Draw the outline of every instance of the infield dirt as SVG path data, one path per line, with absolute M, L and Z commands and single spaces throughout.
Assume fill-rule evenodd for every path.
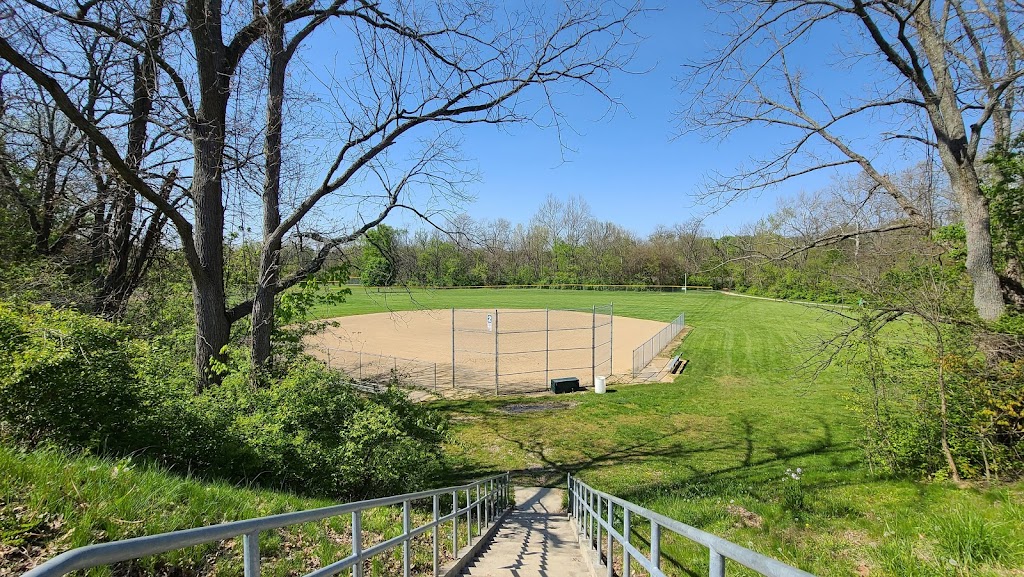
M 483 320 L 492 310 L 456 311 L 457 315 L 480 319 L 469 328 L 460 320 L 457 324 L 455 386 L 479 384 L 493 389 L 495 365 L 494 346 L 498 347 L 501 381 L 521 392 L 545 389 L 547 377 L 563 376 L 544 372 L 546 365 L 559 369 L 574 369 L 584 384 L 591 384 L 591 363 L 596 351 L 597 375 L 631 375 L 633 350 L 659 332 L 668 323 L 617 316 L 611 319 L 587 312 L 555 310 L 538 312 L 542 320 L 527 332 L 512 324 L 514 319 L 523 319 L 532 312 L 519 309 L 498 309 L 496 314 L 500 331 L 497 345 L 492 332 Z M 387 368 L 389 361 L 394 368 L 417 376 L 424 386 L 450 385 L 452 380 L 453 319 L 451 309 L 405 311 L 349 316 L 330 319 L 330 326 L 305 341 L 310 352 L 336 366 L 350 370 L 357 361 L 365 368 L 376 362 Z M 592 330 L 592 323 L 599 327 Z M 552 329 L 545 334 L 545 327 Z

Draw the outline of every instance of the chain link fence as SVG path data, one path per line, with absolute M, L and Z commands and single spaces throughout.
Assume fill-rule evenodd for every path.
M 379 388 L 393 382 L 445 396 L 470 394 L 501 395 L 548 391 L 550 379 L 562 377 L 577 377 L 581 386 L 593 386 L 596 376 L 610 376 L 614 368 L 612 362 L 614 313 L 612 304 L 582 310 L 450 309 L 450 360 L 442 363 L 335 348 L 320 347 L 318 355 L 329 367 L 343 370 L 364 388 Z
M 592 386 L 596 376 L 610 375 L 613 369 L 612 362 L 614 305 L 608 304 L 585 310 L 520 310 L 500 309 L 474 310 L 452 309 L 452 348 L 453 386 L 483 391 L 488 389 L 496 395 L 548 390 L 551 378 L 577 377 L 581 386 Z M 487 379 L 481 378 L 486 371 Z
M 672 342 L 685 327 L 685 314 L 681 313 L 678 317 L 647 341 L 633 351 L 633 358 L 632 377 L 637 377 L 640 373 L 666 346 Z

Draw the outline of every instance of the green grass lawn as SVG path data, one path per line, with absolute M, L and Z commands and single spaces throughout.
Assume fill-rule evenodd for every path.
M 685 372 L 671 384 L 615 386 L 610 394 L 442 402 L 456 422 L 456 434 L 448 450 L 455 464 L 455 479 L 513 469 L 524 482 L 562 483 L 568 471 L 596 487 L 821 575 L 1021 575 L 1024 553 L 1024 485 L 960 488 L 948 483 L 890 479 L 873 476 L 864 464 L 857 441 L 860 429 L 850 408 L 856 374 L 846 366 L 832 367 L 814 378 L 802 367 L 818 339 L 836 330 L 836 320 L 817 309 L 795 304 L 743 298 L 705 292 L 648 293 L 535 290 L 447 290 L 380 293 L 357 287 L 348 303 L 317 313 L 326 316 L 418 308 L 486 308 L 491 307 L 584 308 L 613 301 L 616 314 L 667 322 L 683 311 L 693 330 L 680 347 L 684 358 L 691 360 Z M 706 552 L 670 539 L 664 547 L 670 570 L 682 576 L 706 571 Z M 511 404 L 556 402 L 560 405 L 540 412 L 509 414 L 501 408 Z M 798 482 L 785 474 L 799 468 L 802 473 Z
M 71 455 L 46 449 L 25 452 L 0 445 L 0 576 L 18 575 L 40 562 L 74 547 L 276 514 L 336 505 L 336 501 L 303 497 L 276 491 L 241 488 L 225 484 L 184 478 L 143 463 Z M 321 521 L 288 526 L 280 530 L 260 533 L 261 573 L 268 576 L 301 575 L 350 555 L 352 551 L 351 516 L 346 514 Z M 242 539 L 235 539 L 187 548 L 111 567 L 101 566 L 87 572 L 91 575 L 242 575 Z M 402 534 L 402 510 L 399 506 L 368 509 L 362 518 L 364 548 Z M 364 568 L 367 576 L 396 575 L 402 571 L 401 546 L 367 561 Z M 432 565 L 432 543 L 429 532 L 413 540 L 412 567 L 414 574 L 430 574 Z M 412 519 L 414 528 L 430 520 L 432 503 L 429 498 L 413 502 Z M 441 552 L 443 559 L 451 559 L 451 525 L 441 526 Z M 465 545 L 465 525 L 460 523 L 460 547 Z M 449 500 L 442 499 L 442 514 L 447 513 Z
M 846 366 L 831 367 L 814 379 L 801 368 L 817 338 L 834 332 L 836 320 L 818 310 L 800 305 L 699 292 L 651 293 L 544 290 L 427 290 L 378 292 L 357 287 L 347 303 L 315 311 L 319 317 L 422 308 L 583 308 L 613 302 L 616 314 L 669 322 L 681 311 L 693 329 L 680 348 L 691 364 L 673 383 L 613 387 L 609 393 L 437 402 L 452 416 L 455 431 L 446 449 L 451 461 L 450 476 L 438 485 L 512 469 L 521 482 L 561 484 L 566 473 L 577 474 L 591 485 L 820 575 L 1024 575 L 1024 484 L 962 488 L 949 484 L 875 477 L 864 464 L 857 440 L 860 430 L 851 407 L 855 373 Z M 71 546 L 324 505 L 326 501 L 186 480 L 145 466 L 42 451 L 27 453 L 0 447 L 0 575 L 20 572 L 25 555 L 41 559 Z M 304 526 L 266 537 L 264 566 L 268 575 L 299 574 L 324 560 L 342 557 L 348 545 L 347 520 Z M 171 574 L 171 562 L 220 574 L 240 574 L 240 544 L 233 542 L 142 562 L 137 572 Z M 674 575 L 707 574 L 707 552 L 666 535 L 664 567 Z M 377 540 L 393 536 L 400 524 L 395 510 L 383 510 L 363 522 Z M 383 558 L 371 574 L 391 574 L 395 568 L 395 556 Z M 510 414 L 508 406 L 546 405 L 543 410 Z M 729 575 L 748 574 L 730 564 Z M 800 468 L 798 482 L 785 473 Z M 421 570 L 427 553 L 417 553 Z

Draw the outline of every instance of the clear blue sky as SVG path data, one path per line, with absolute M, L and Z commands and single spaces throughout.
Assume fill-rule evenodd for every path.
M 660 11 L 641 18 L 635 27 L 645 38 L 630 69 L 644 73 L 615 75 L 607 91 L 623 103 L 609 118 L 607 102 L 596 95 L 557 102 L 576 132 L 566 131 L 561 135 L 569 149 L 562 148 L 555 130 L 524 124 L 499 130 L 491 125 L 471 127 L 465 131 L 464 150 L 472 165 L 478 168 L 482 181 L 470 187 L 477 200 L 464 209 L 473 218 L 493 220 L 502 217 L 514 222 L 527 222 L 549 193 L 563 199 L 571 195 L 584 196 L 596 219 L 611 221 L 644 236 L 660 224 L 670 226 L 706 212 L 705 208 L 695 205 L 694 193 L 709 170 L 729 171 L 753 155 L 761 154 L 774 143 L 741 138 L 709 143 L 693 133 L 677 137 L 675 113 L 682 99 L 677 81 L 682 72 L 681 63 L 699 57 L 716 39 L 711 36 L 712 18 L 697 1 L 666 1 Z M 708 217 L 704 224 L 715 235 L 731 232 L 775 209 L 777 195 L 795 194 L 803 187 L 815 188 L 827 184 L 829 178 L 823 174 L 749 197 Z
M 585 198 L 595 219 L 613 222 L 644 236 L 660 225 L 670 225 L 708 214 L 708 208 L 696 204 L 695 192 L 711 171 L 730 172 L 753 157 L 766 155 L 777 143 L 778 135 L 749 129 L 725 141 L 709 142 L 694 134 L 679 135 L 676 113 L 683 99 L 678 82 L 683 72 L 682 64 L 702 57 L 709 48 L 722 42 L 713 32 L 716 22 L 698 1 L 654 0 L 648 4 L 659 9 L 639 19 L 633 28 L 644 37 L 629 68 L 636 73 L 617 73 L 606 88 L 622 105 L 609 113 L 607 101 L 596 95 L 566 97 L 556 102 L 572 129 L 561 132 L 562 144 L 555 129 L 533 125 L 504 126 L 480 125 L 464 127 L 463 152 L 469 167 L 475 168 L 482 179 L 467 189 L 477 199 L 461 209 L 475 219 L 508 219 L 514 223 L 527 222 L 550 192 L 562 200 L 574 194 Z M 775 209 L 777 198 L 829 185 L 829 174 L 818 174 L 753 194 L 707 217 L 704 225 L 715 236 L 735 232 Z M 414 230 L 422 225 L 409 213 L 388 218 L 390 225 Z M 834 72 L 816 69 L 817 80 Z

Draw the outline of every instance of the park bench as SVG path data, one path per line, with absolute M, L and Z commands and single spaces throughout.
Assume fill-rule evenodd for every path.
M 671 359 L 666 367 L 667 371 L 671 374 L 680 374 L 687 364 L 688 360 L 681 358 L 681 355 L 677 355 Z

